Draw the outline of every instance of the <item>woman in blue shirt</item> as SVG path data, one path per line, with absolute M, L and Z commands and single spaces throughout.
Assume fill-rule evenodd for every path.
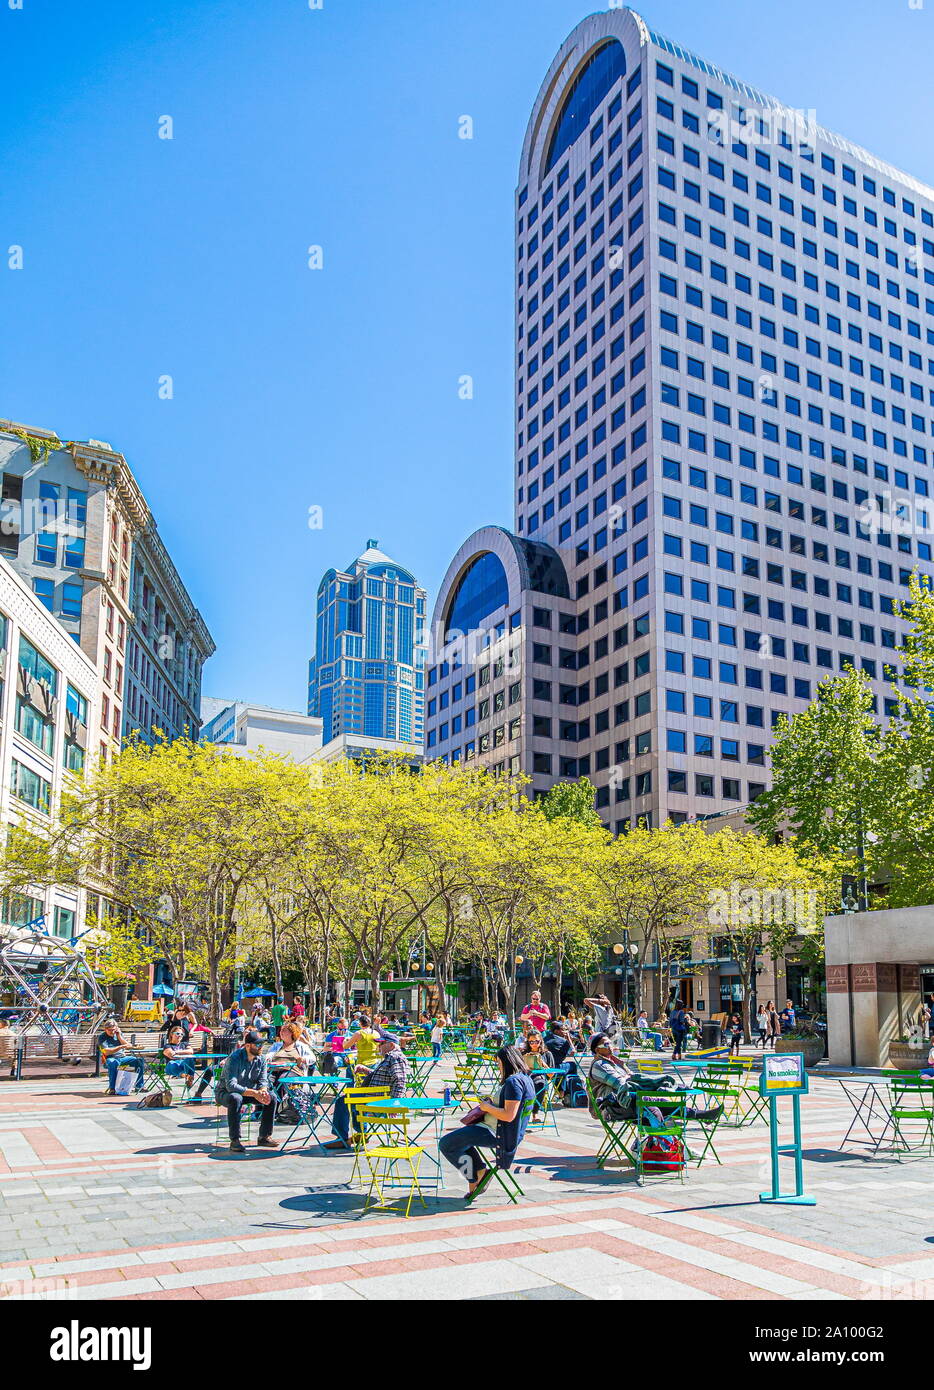
M 487 1174 L 489 1166 L 479 1152 L 481 1148 L 494 1150 L 496 1166 L 505 1171 L 510 1167 L 524 1135 L 535 1093 L 524 1059 L 513 1046 L 503 1046 L 496 1054 L 500 1067 L 501 1085 L 497 1099 L 483 1098 L 478 1103 L 485 1116 L 484 1121 L 459 1127 L 441 1138 L 440 1153 L 468 1180 L 468 1198 Z

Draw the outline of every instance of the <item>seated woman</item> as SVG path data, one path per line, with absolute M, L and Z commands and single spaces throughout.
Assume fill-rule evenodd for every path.
M 532 1027 L 520 1044 L 518 1049 L 530 1074 L 535 1093 L 535 1100 L 531 1120 L 536 1121 L 547 1087 L 549 1078 L 535 1075 L 538 1071 L 555 1069 L 554 1055 L 545 1047 L 543 1036 L 536 1028 Z
M 193 1049 L 185 1037 L 181 1026 L 177 1024 L 169 1028 L 160 1056 L 166 1061 L 165 1075 L 169 1077 L 184 1077 L 184 1084 L 186 1092 L 190 1088 L 194 1080 L 196 1068 L 194 1062 L 190 1060 Z M 205 1067 L 195 1099 L 200 1100 L 205 1089 L 212 1079 L 211 1067 Z
M 307 1075 L 315 1061 L 315 1055 L 311 1047 L 303 1038 L 303 1027 L 298 1023 L 286 1021 L 279 1027 L 279 1040 L 270 1047 L 266 1055 L 270 1073 L 274 1081 L 284 1074 L 298 1074 Z
M 277 1083 L 286 1075 L 307 1075 L 315 1070 L 316 1062 L 315 1053 L 303 1036 L 304 1030 L 302 1023 L 288 1020 L 282 1023 L 278 1031 L 278 1041 L 269 1048 L 266 1054 L 271 1088 L 284 1108 L 284 1114 L 279 1118 L 287 1118 L 296 1107 L 296 1099 L 290 1085 L 277 1090 Z
M 499 1064 L 501 1083 L 496 1101 L 486 1098 L 479 1100 L 479 1107 L 484 1113 L 484 1122 L 463 1125 L 443 1136 L 439 1145 L 441 1155 L 468 1179 L 468 1199 L 489 1171 L 489 1166 L 479 1152 L 481 1148 L 494 1150 L 496 1167 L 506 1170 L 511 1166 L 528 1124 L 524 1114 L 530 1101 L 534 1101 L 534 1087 L 523 1058 L 513 1046 L 503 1046 L 496 1054 Z

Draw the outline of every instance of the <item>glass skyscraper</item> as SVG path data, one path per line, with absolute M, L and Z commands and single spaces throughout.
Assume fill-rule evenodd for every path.
M 765 788 L 767 752 L 775 722 L 806 707 L 822 677 L 852 665 L 866 673 L 884 716 L 900 673 L 896 652 L 904 627 L 893 613 L 913 571 L 930 576 L 934 395 L 934 190 L 654 32 L 631 10 L 614 8 L 581 21 L 560 48 L 534 104 L 521 156 L 516 201 L 516 415 L 515 534 L 485 527 L 462 545 L 441 587 L 432 625 L 444 634 L 463 607 L 457 588 L 484 552 L 498 556 L 497 584 L 477 585 L 471 618 L 496 643 L 499 631 L 510 634 L 508 661 L 484 660 L 475 670 L 443 652 L 427 673 L 427 756 L 526 771 L 539 794 L 560 777 L 590 776 L 604 823 L 620 832 L 640 818 L 653 825 L 742 808 Z M 568 583 L 537 594 L 521 572 L 515 540 L 549 548 Z
M 424 736 L 424 671 L 421 663 L 426 596 L 411 573 L 379 550 L 377 540 L 368 540 L 366 550 L 342 572 L 330 568 L 321 580 L 317 594 L 316 649 L 309 667 L 308 714 L 322 718 L 324 744 L 344 734 L 394 740 L 421 747 Z

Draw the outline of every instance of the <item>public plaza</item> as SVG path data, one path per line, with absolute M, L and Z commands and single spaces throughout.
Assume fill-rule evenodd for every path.
M 921 1300 L 934 1293 L 934 1165 L 929 1132 L 905 1135 L 905 1150 L 897 1154 L 875 1115 L 862 1127 L 839 1079 L 858 1104 L 867 1086 L 886 1088 L 881 1077 L 842 1072 L 837 1077 L 814 1075 L 802 1105 L 804 1190 L 817 1200 L 813 1206 L 765 1204 L 758 1197 L 770 1182 L 769 1127 L 762 1116 L 738 1128 L 719 1123 L 714 1136 L 717 1155 L 689 1165 L 683 1180 L 637 1175 L 619 1162 L 595 1163 L 604 1134 L 586 1109 L 557 1109 L 554 1127 L 528 1131 L 512 1168 L 524 1194 L 514 1205 L 495 1182 L 467 1209 L 460 1176 L 446 1165 L 444 1188 L 426 1193 L 427 1207 L 363 1212 L 366 1186 L 352 1179 L 353 1155 L 322 1150 L 304 1127 L 282 1151 L 248 1147 L 245 1156 L 232 1156 L 212 1104 L 140 1111 L 135 1096 L 106 1096 L 104 1077 L 7 1082 L 0 1087 L 1 1295 L 8 1300 L 281 1300 L 465 1299 L 720 1300 Z M 446 1055 L 425 1087 L 429 1097 L 453 1082 L 453 1060 Z M 275 1126 L 280 1145 L 293 1126 Z M 782 1124 L 781 1142 L 790 1139 L 791 1123 Z M 419 1172 L 433 1168 L 426 1154 Z

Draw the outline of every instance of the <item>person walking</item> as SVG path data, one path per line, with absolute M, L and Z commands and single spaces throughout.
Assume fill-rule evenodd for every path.
M 270 1011 L 271 1026 L 270 1037 L 269 1039 L 271 1043 L 277 1035 L 278 1031 L 282 1024 L 288 1017 L 288 1011 L 283 1001 L 277 997 Z
M 779 1016 L 781 1030 L 783 1033 L 792 1031 L 796 1025 L 796 1012 L 792 999 L 786 999 L 785 1006 Z
M 435 1061 L 439 1061 L 441 1059 L 444 1034 L 444 1027 L 441 1021 L 440 1017 L 436 1017 L 433 1023 L 431 1030 L 430 1038 L 432 1049 L 432 1055 Z
M 756 1015 L 756 1021 L 757 1037 L 754 1043 L 755 1048 L 761 1046 L 765 1049 L 768 1034 L 769 1020 L 768 1010 L 765 1005 L 759 1005 Z
M 739 1057 L 743 1033 L 742 1021 L 739 1015 L 733 1013 L 729 1020 L 727 1031 L 730 1039 L 730 1051 L 729 1055 Z
M 674 1001 L 674 1006 L 669 1018 L 669 1026 L 671 1030 L 673 1042 L 672 1061 L 681 1060 L 689 1027 L 689 1019 L 682 1000 L 679 998 Z
M 780 1018 L 773 1002 L 770 999 L 765 1006 L 767 1017 L 766 1046 L 770 1043 L 774 1052 L 776 1042 L 782 1031 Z
M 523 1009 L 520 1016 L 523 1021 L 528 1021 L 540 1034 L 544 1035 L 545 1029 L 552 1017 L 550 1008 L 542 1002 L 542 996 L 540 990 L 533 990 L 530 1001 Z

